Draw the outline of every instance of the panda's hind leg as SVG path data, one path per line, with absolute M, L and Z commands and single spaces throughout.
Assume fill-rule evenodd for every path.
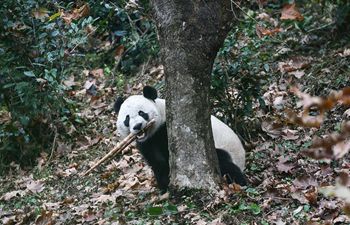
M 239 167 L 233 163 L 231 158 L 229 154 L 224 150 L 220 149 L 216 149 L 217 154 L 218 158 L 221 175 L 226 177 L 229 184 L 232 183 L 236 183 L 244 187 L 247 183 L 245 176 Z

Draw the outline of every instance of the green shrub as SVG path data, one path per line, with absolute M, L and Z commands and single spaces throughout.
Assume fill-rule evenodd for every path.
M 131 2 L 126 0 L 110 1 L 96 1 L 90 0 L 89 2 L 91 10 L 91 14 L 94 18 L 98 18 L 95 24 L 98 27 L 96 35 L 100 36 L 102 40 L 108 39 L 114 46 L 108 51 L 102 51 L 97 60 L 95 58 L 92 63 L 97 64 L 115 64 L 114 52 L 118 47 L 122 47 L 125 49 L 120 60 L 114 67 L 124 74 L 131 75 L 138 71 L 141 64 L 158 55 L 159 49 L 155 26 L 149 15 L 149 10 L 148 1 L 139 1 L 143 4 L 135 5 L 129 3 Z
M 131 74 L 142 63 L 158 53 L 158 48 L 155 30 L 144 8 L 126 6 L 128 1 L 89 1 L 84 3 L 87 7 L 84 12 L 67 22 L 75 10 L 82 9 L 84 5 L 71 1 L 17 0 L 19 1 L 3 0 L 0 8 L 0 12 L 2 16 L 0 20 L 0 160 L 0 172 L 10 161 L 17 161 L 24 165 L 31 164 L 40 151 L 50 149 L 55 135 L 65 134 L 69 123 L 73 123 L 77 105 L 67 94 L 71 87 L 65 86 L 63 81 L 74 75 L 77 81 L 83 69 L 92 69 L 104 67 L 108 74 Z M 115 50 L 122 45 L 125 49 L 119 60 L 115 60 Z M 101 48 L 104 42 L 110 42 L 112 47 L 105 49 Z
M 230 33 L 226 39 L 223 46 L 218 53 L 217 58 L 214 64 L 212 75 L 212 87 L 211 92 L 214 110 L 218 116 L 232 127 L 239 130 L 242 129 L 242 121 L 246 118 L 253 117 L 253 109 L 254 103 L 259 103 L 261 107 L 265 106 L 261 96 L 262 87 L 268 80 L 267 78 L 271 75 L 270 66 L 272 55 L 264 50 L 271 44 L 268 38 L 257 38 L 255 31 L 255 20 L 247 19 L 236 26 Z M 245 134 L 242 130 L 239 134 Z M 245 39 L 244 42 L 240 39 Z M 243 42 L 245 44 L 240 46 Z
M 68 116 L 72 107 L 65 97 L 65 91 L 69 89 L 61 83 L 68 77 L 67 69 L 75 56 L 69 53 L 76 45 L 87 43 L 85 27 L 93 22 L 92 18 L 88 17 L 70 24 L 65 23 L 60 17 L 60 5 L 41 1 L 22 0 L 16 1 L 4 0 L 0 10 L 2 17 L 0 21 L 1 32 L 0 57 L 0 111 L 7 120 L 0 121 L 0 161 L 3 166 L 12 161 L 19 161 L 24 164 L 31 164 L 34 156 L 44 149 L 47 149 L 52 141 L 54 131 L 58 129 L 58 124 L 63 121 L 59 120 L 63 115 Z

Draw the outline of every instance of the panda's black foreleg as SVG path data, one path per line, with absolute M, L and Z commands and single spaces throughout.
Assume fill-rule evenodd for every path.
M 239 167 L 233 163 L 231 158 L 229 154 L 225 151 L 221 149 L 216 149 L 217 154 L 218 158 L 221 175 L 226 177 L 229 184 L 234 182 L 242 186 L 248 185 L 245 176 Z
M 162 193 L 165 193 L 167 191 L 169 183 L 169 167 L 167 166 L 163 166 L 156 168 L 154 167 L 152 168 L 157 182 L 158 186 Z

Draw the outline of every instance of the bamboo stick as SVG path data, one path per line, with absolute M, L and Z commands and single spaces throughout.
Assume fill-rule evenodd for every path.
M 102 158 L 95 164 L 92 167 L 82 174 L 82 176 L 86 176 L 87 175 L 93 170 L 105 161 L 121 151 L 122 150 L 126 148 L 129 145 L 136 139 L 137 135 L 142 133 L 146 130 L 151 126 L 152 126 L 155 121 L 153 118 L 152 120 L 148 122 L 144 129 L 139 132 L 135 134 L 130 133 L 127 137 L 122 140 L 117 146 L 110 151 Z

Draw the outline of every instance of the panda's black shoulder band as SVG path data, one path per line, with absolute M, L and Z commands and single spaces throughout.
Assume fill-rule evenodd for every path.
M 143 93 L 144 97 L 149 99 L 153 100 L 157 99 L 158 95 L 157 97 L 157 90 L 154 88 L 150 86 L 145 86 L 143 89 Z

